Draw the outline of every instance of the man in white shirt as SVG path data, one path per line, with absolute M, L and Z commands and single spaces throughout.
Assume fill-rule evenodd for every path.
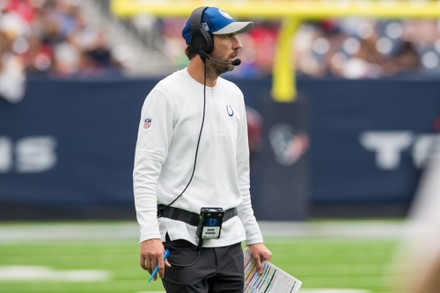
M 156 266 L 167 292 L 242 292 L 244 282 L 242 240 L 247 245 L 260 273 L 262 272 L 262 261 L 271 259 L 271 252 L 266 248 L 251 205 L 249 174 L 249 151 L 245 104 L 242 92 L 236 85 L 220 77 L 224 73 L 232 70 L 241 63 L 237 57 L 242 45 L 237 37 L 238 33 L 249 31 L 253 26 L 253 22 L 236 22 L 223 10 L 212 7 L 201 7 L 194 10 L 182 31 L 182 35 L 188 46 L 185 51 L 190 61 L 188 67 L 172 74 L 160 81 L 147 96 L 143 105 L 135 154 L 134 176 L 134 189 L 137 218 L 140 226 L 140 265 L 151 274 Z M 169 258 L 164 260 L 165 249 L 169 250 Z

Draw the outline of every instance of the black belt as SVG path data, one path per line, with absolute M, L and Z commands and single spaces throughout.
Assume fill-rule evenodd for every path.
M 191 212 L 181 209 L 162 205 L 158 205 L 158 209 L 157 216 L 158 218 L 163 217 L 170 218 L 170 219 L 182 221 L 190 225 L 194 226 L 198 226 L 200 222 L 199 214 Z M 223 222 L 225 222 L 238 214 L 238 213 L 236 208 L 232 208 L 225 211 L 223 219 Z

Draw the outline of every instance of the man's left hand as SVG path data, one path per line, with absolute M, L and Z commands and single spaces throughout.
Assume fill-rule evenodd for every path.
M 249 249 L 250 255 L 254 261 L 256 265 L 257 271 L 261 275 L 263 271 L 263 267 L 262 262 L 265 261 L 270 261 L 272 257 L 272 254 L 266 246 L 262 243 L 259 243 L 255 244 L 249 245 Z

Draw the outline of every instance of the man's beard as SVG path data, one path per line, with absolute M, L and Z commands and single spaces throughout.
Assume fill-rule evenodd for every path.
M 211 67 L 213 70 L 217 75 L 221 75 L 222 74 L 233 70 L 234 68 L 234 66 L 230 64 L 221 64 L 214 62 L 212 62 L 212 66 Z
M 222 74 L 233 70 L 235 66 L 229 63 L 227 64 L 218 63 L 218 62 L 208 59 L 210 62 L 210 69 L 218 75 L 218 76 Z M 212 58 L 224 62 L 229 62 L 228 60 L 224 60 L 214 55 L 213 54 Z

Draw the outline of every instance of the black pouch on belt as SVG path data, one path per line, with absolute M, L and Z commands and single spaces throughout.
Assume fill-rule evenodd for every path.
M 197 234 L 200 239 L 216 239 L 220 238 L 222 225 L 225 212 L 222 208 L 214 207 L 202 207 L 200 214 L 200 221 L 197 230 Z

